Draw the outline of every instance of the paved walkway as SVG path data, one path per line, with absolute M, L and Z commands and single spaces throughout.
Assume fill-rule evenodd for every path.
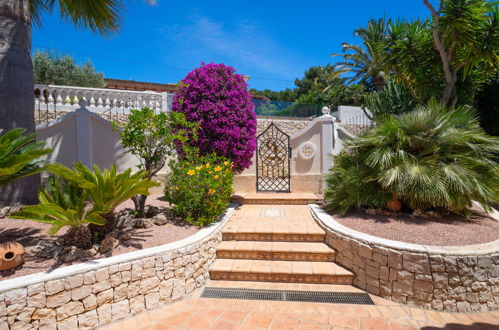
M 367 330 L 432 329 L 499 329 L 499 311 L 477 314 L 465 314 L 430 311 L 399 304 L 370 294 L 375 305 L 363 305 L 243 300 L 200 298 L 201 288 L 181 301 L 139 314 L 133 317 L 111 324 L 106 328 L 112 330 L 145 329 L 212 329 L 216 330 L 233 329 L 359 329 Z M 351 285 L 313 284 L 304 284 L 305 280 L 295 281 L 289 280 L 298 273 L 302 274 L 306 270 L 285 266 L 289 263 L 304 264 L 322 264 L 319 257 L 321 253 L 333 253 L 329 250 L 317 249 L 316 244 L 322 244 L 325 233 L 313 220 L 306 206 L 302 205 L 244 205 L 236 213 L 223 230 L 224 241 L 217 253 L 219 259 L 215 264 L 227 263 L 226 271 L 243 272 L 249 279 L 244 281 L 228 281 L 222 276 L 220 281 L 208 280 L 207 287 L 247 288 L 285 290 L 363 292 Z M 318 269 L 310 268 L 310 283 L 332 283 L 334 282 L 312 281 L 314 275 L 325 275 Z M 283 276 L 289 274 L 288 282 L 302 282 L 296 283 L 265 282 L 276 280 L 269 275 Z M 260 275 L 264 273 L 267 277 L 259 280 L 264 282 L 251 282 L 251 276 L 253 271 Z M 241 264 L 252 265 L 245 268 Z
M 477 314 L 468 314 L 437 312 L 408 307 L 371 295 L 376 306 L 339 304 L 289 302 L 257 301 L 222 299 L 213 299 L 199 298 L 201 290 L 197 290 L 192 296 L 179 302 L 164 306 L 109 325 L 106 329 L 113 330 L 144 329 L 158 330 L 163 329 L 212 329 L 216 330 L 235 329 L 243 330 L 258 329 L 358 329 L 366 330 L 441 329 L 499 329 L 499 311 Z M 287 289 L 289 284 L 281 283 L 262 283 L 246 282 L 247 287 L 271 288 L 276 289 Z M 234 287 L 235 282 L 213 281 L 206 286 L 227 287 Z M 351 291 L 356 289 L 349 286 L 335 285 L 336 291 Z M 315 284 L 317 289 L 321 289 L 320 285 Z M 292 289 L 297 289 L 295 284 Z

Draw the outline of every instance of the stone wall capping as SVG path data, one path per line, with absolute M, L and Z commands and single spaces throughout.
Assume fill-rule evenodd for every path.
M 371 245 L 373 244 L 384 247 L 399 250 L 417 253 L 457 256 L 467 256 L 490 255 L 499 253 L 499 239 L 494 241 L 480 244 L 461 246 L 435 246 L 423 245 L 391 240 L 382 238 L 356 231 L 341 224 L 334 220 L 323 208 L 316 204 L 309 204 L 309 207 L 314 217 L 320 225 L 343 235 L 363 242 Z
M 66 278 L 78 274 L 82 274 L 118 264 L 137 261 L 146 258 L 165 254 L 171 251 L 178 251 L 194 244 L 199 243 L 208 239 L 221 230 L 226 223 L 230 218 L 239 204 L 235 203 L 231 203 L 226 211 L 220 218 L 220 220 L 205 228 L 193 235 L 181 240 L 163 245 L 135 251 L 107 258 L 98 259 L 64 267 L 49 271 L 32 274 L 16 278 L 0 281 L 0 295 L 15 289 L 50 281 Z

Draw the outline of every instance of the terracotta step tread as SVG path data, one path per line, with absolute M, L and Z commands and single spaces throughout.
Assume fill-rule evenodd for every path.
M 307 291 L 337 292 L 366 292 L 351 285 L 338 285 L 326 284 L 304 283 L 281 283 L 265 282 L 243 281 L 234 281 L 212 280 L 206 283 L 206 287 L 229 288 L 245 288 L 269 290 L 284 290 Z
M 269 253 L 274 252 L 285 253 L 283 252 L 296 253 L 311 253 L 334 254 L 336 251 L 328 246 L 324 243 L 316 242 L 276 242 L 254 241 L 237 241 L 222 241 L 217 248 L 217 251 L 231 251 L 238 252 L 242 251 L 261 252 Z
M 304 205 L 316 202 L 321 199 L 321 196 L 311 193 L 237 193 L 232 196 L 232 200 L 244 204 L 263 204 L 267 205 L 271 204 L 292 205 Z
M 278 274 L 309 275 L 347 277 L 353 277 L 353 273 L 333 262 L 321 262 L 299 261 L 285 261 L 263 260 L 231 259 L 218 259 L 210 266 L 210 272 L 239 273 Z

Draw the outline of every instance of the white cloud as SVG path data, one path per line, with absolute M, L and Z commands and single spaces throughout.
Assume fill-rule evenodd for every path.
M 161 28 L 160 32 L 167 37 L 169 46 L 175 52 L 181 51 L 184 55 L 196 59 L 200 59 L 211 61 L 211 58 L 220 58 L 228 60 L 239 69 L 240 73 L 249 74 L 256 73 L 270 78 L 287 79 L 292 80 L 301 73 L 299 69 L 301 60 L 295 56 L 288 50 L 270 37 L 258 22 L 242 21 L 232 24 L 222 23 L 205 16 L 193 16 L 186 25 L 177 25 Z M 241 72 L 247 69 L 251 72 Z

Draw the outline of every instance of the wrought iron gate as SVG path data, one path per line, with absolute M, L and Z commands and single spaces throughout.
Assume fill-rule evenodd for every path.
M 289 145 L 289 136 L 281 130 L 272 122 L 266 130 L 257 136 L 257 151 L 256 156 L 257 166 L 256 191 L 279 192 L 290 192 L 290 167 L 291 149 Z

